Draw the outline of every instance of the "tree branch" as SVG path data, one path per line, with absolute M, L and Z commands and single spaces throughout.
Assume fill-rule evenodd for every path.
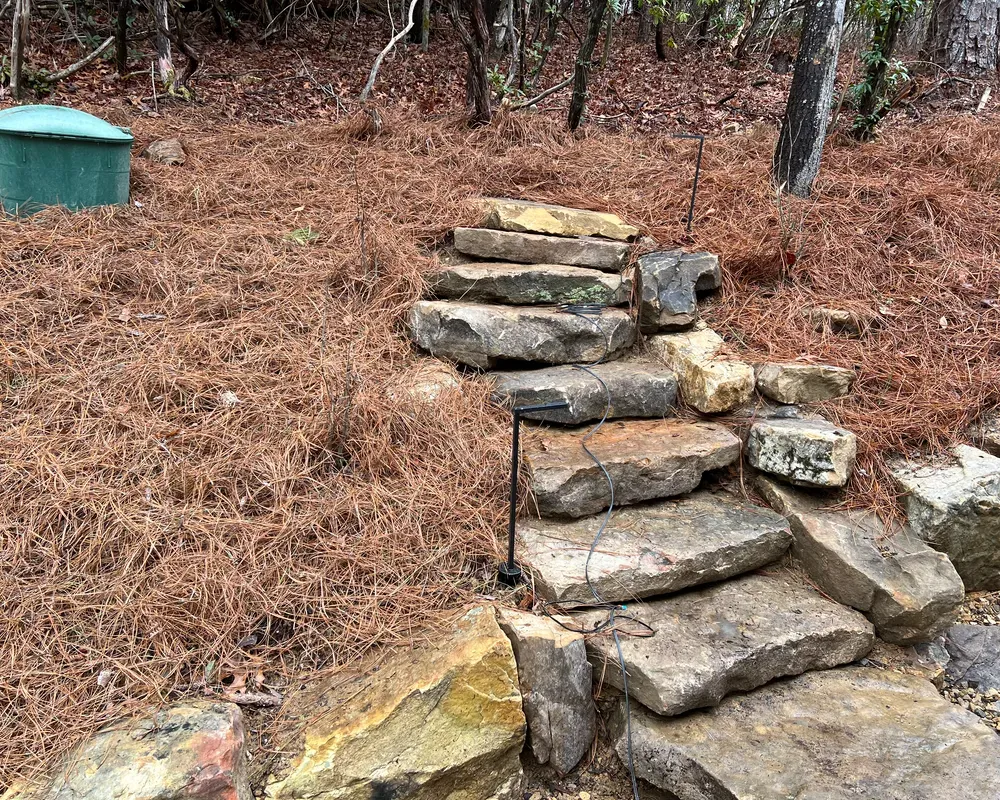
M 367 82 L 359 98 L 360 102 L 365 103 L 374 85 L 381 64 L 387 54 L 394 48 L 396 44 L 410 32 L 414 25 L 414 10 L 419 0 L 411 0 L 408 15 L 408 24 L 390 40 L 386 47 L 380 52 L 373 65 Z
M 511 106 L 512 110 L 518 110 L 532 106 L 549 96 L 569 86 L 575 80 L 572 74 L 559 83 L 545 90 L 535 97 L 531 99 L 515 104 Z
M 115 36 L 110 36 L 100 46 L 83 58 L 66 68 L 57 72 L 43 76 L 38 76 L 36 79 L 47 84 L 52 84 L 68 77 L 78 72 L 92 62 L 104 52 L 115 40 Z

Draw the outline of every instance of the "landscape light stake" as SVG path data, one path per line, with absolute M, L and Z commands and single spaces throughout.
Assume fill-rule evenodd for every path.
M 705 138 L 703 134 L 674 134 L 674 138 L 698 140 L 699 144 L 694 178 L 686 224 L 686 230 L 689 234 L 692 230 L 693 216 L 695 207 L 696 197 L 699 181 L 704 143 Z
M 507 560 L 499 565 L 498 572 L 498 579 L 501 584 L 512 587 L 517 585 L 522 579 L 522 570 L 515 560 L 515 528 L 519 459 L 519 433 L 522 414 L 559 410 L 569 408 L 569 402 L 553 402 L 544 404 L 514 407 L 513 411 L 512 432 L 512 452 Z

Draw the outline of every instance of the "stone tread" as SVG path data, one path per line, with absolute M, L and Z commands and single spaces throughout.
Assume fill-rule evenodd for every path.
M 608 271 L 620 271 L 625 264 L 629 248 L 625 243 L 590 237 L 563 237 L 477 228 L 457 228 L 454 232 L 454 248 L 464 254 L 485 259 L 533 264 L 538 263 L 551 263 L 582 267 L 592 267 Z
M 431 292 L 437 297 L 472 302 L 521 305 L 556 304 L 564 303 L 575 304 L 595 303 L 610 306 L 622 305 L 627 302 L 632 288 L 631 281 L 619 275 L 589 268 L 555 264 L 520 264 L 504 262 L 473 262 L 473 263 L 449 266 L 432 276 L 430 283 Z
M 729 494 L 700 490 L 684 497 L 615 510 L 590 561 L 589 580 L 605 601 L 627 603 L 639 598 L 663 595 L 698 585 L 726 579 L 773 562 L 786 552 L 793 539 L 784 518 L 770 510 L 747 504 Z M 593 599 L 585 578 L 586 561 L 593 541 L 606 515 L 602 514 L 573 521 L 520 520 L 517 529 L 523 551 L 523 562 L 531 569 L 537 593 L 546 600 L 585 601 Z
M 691 422 L 668 419 L 615 421 L 607 422 L 586 442 L 589 449 L 609 473 L 614 484 L 616 505 L 625 505 L 687 493 L 698 487 L 704 472 L 727 466 L 740 457 L 740 440 L 721 425 L 705 422 Z M 610 506 L 610 495 L 604 475 L 581 445 L 591 426 L 566 430 L 533 429 L 526 432 L 523 451 L 536 508 L 542 516 L 580 517 L 596 513 Z

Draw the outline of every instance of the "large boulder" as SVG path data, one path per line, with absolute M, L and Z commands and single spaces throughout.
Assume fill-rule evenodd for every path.
M 625 362 L 619 361 L 595 365 L 583 369 L 571 366 L 559 366 L 535 370 L 490 373 L 495 384 L 495 400 L 513 405 L 535 405 L 557 402 L 569 402 L 568 409 L 527 413 L 527 418 L 567 424 L 576 424 L 603 418 L 607 412 L 607 419 L 624 417 L 639 418 L 662 418 L 673 414 L 677 391 L 677 382 L 674 373 L 659 363 Z
M 964 596 L 963 583 L 947 557 L 931 548 L 907 530 L 890 531 L 876 515 L 861 510 L 830 511 L 827 501 L 761 477 L 757 485 L 774 508 L 788 519 L 795 538 L 794 553 L 820 590 L 839 602 L 862 611 L 875 626 L 877 634 L 886 641 L 896 644 L 910 644 L 930 641 L 955 621 Z
M 759 366 L 756 372 L 756 385 L 759 392 L 775 401 L 788 404 L 819 402 L 847 395 L 856 375 L 852 370 L 828 365 L 819 365 L 792 363 L 770 363 Z
M 639 328 L 645 335 L 662 331 L 674 331 L 689 327 L 696 321 L 698 314 L 697 302 L 699 293 L 719 289 L 722 277 L 718 257 L 708 252 L 690 253 L 677 250 L 646 254 L 638 259 L 637 278 L 639 286 Z
M 546 264 L 520 264 L 489 262 L 476 262 L 447 267 L 430 278 L 430 289 L 434 296 L 472 302 L 520 305 L 547 304 L 597 304 L 612 306 L 626 304 L 632 292 L 632 281 L 620 275 L 583 267 Z
M 676 372 L 682 401 L 704 413 L 718 413 L 725 412 L 747 403 L 753 392 L 755 381 L 754 369 L 748 364 L 727 356 L 723 339 L 714 331 L 702 324 L 687 332 L 654 336 L 648 340 L 649 351 Z
M 857 442 L 854 434 L 823 420 L 775 419 L 757 422 L 751 427 L 747 445 L 748 460 L 753 467 L 781 478 L 796 485 L 818 487 L 841 487 L 846 484 L 852 473 L 857 453 Z
M 615 505 L 619 506 L 686 493 L 697 487 L 704 472 L 726 466 L 739 458 L 740 440 L 722 426 L 705 422 L 691 422 L 669 419 L 616 421 L 608 422 L 586 442 L 587 448 L 601 463 L 613 482 Z M 536 509 L 543 516 L 579 517 L 594 514 L 610 505 L 611 496 L 606 477 L 581 445 L 584 437 L 592 429 L 588 427 L 557 431 L 540 429 L 529 431 L 523 449 Z
M 477 228 L 457 228 L 454 233 L 454 248 L 464 254 L 484 259 L 534 264 L 560 264 L 583 267 L 592 267 L 608 271 L 619 272 L 625 264 L 629 249 L 628 244 L 589 237 L 569 238 Z
M 868 653 L 875 641 L 871 624 L 856 611 L 826 599 L 787 573 L 772 575 L 750 575 L 654 601 L 632 603 L 619 615 L 639 621 L 639 625 L 622 618 L 616 625 L 623 631 L 619 636 L 630 693 L 639 702 L 660 715 L 674 715 L 717 704 L 729 693 L 754 689 L 777 678 L 852 662 Z M 587 639 L 592 662 L 610 684 L 623 689 L 616 642 L 607 632 Z M 578 619 L 586 628 L 593 628 L 606 614 L 601 610 L 580 615 Z
M 420 347 L 434 355 L 472 366 L 484 368 L 492 367 L 499 360 L 553 363 L 589 363 L 606 356 L 614 357 L 633 342 L 635 325 L 626 311 L 607 308 L 598 316 L 583 317 L 548 308 L 496 306 L 442 300 L 438 301 L 418 301 L 410 311 L 409 324 L 412 339 Z
M 639 233 L 638 229 L 623 222 L 618 215 L 521 200 L 504 198 L 487 198 L 482 201 L 485 212 L 483 226 L 508 231 L 521 232 L 573 237 L 582 236 L 596 236 L 623 241 L 636 237 Z
M 947 554 L 964 582 L 967 591 L 990 591 L 1000 589 L 1000 459 L 977 449 L 963 445 L 953 449 L 954 463 L 921 466 L 901 465 L 894 470 L 894 476 L 905 494 L 904 501 L 910 525 L 915 533 L 932 547 Z
M 590 750 L 596 735 L 596 711 L 592 693 L 592 668 L 588 660 L 583 636 L 552 619 L 506 608 L 499 611 L 500 626 L 511 640 L 516 661 L 532 751 L 539 763 L 549 764 L 559 773 L 564 775 L 574 768 Z
M 253 795 L 246 776 L 246 739 L 241 711 L 233 704 L 208 701 L 196 701 L 169 706 L 149 716 L 126 720 L 110 725 L 74 749 L 50 778 L 30 789 L 13 787 L 1 797 L 5 800 L 251 800 Z
M 637 776 L 669 792 L 679 800 L 966 800 L 994 800 L 1000 796 L 1000 738 L 971 713 L 944 700 L 925 679 L 888 671 L 850 667 L 805 675 L 727 699 L 717 708 L 672 719 L 661 718 L 633 705 L 631 722 L 633 758 Z M 626 728 L 619 713 L 617 752 L 624 761 L 627 757 Z
M 371 800 L 375 798 L 467 798 L 509 800 L 520 797 L 523 781 L 519 755 L 524 742 L 525 720 L 511 643 L 500 629 L 493 608 L 480 606 L 467 613 L 436 644 L 393 656 L 375 673 L 346 681 L 335 676 L 291 698 L 275 737 L 279 750 L 290 755 L 287 767 L 269 780 L 265 796 L 274 800 Z
M 950 657 L 945 670 L 948 676 L 954 683 L 965 682 L 983 692 L 990 690 L 1000 690 L 1000 626 L 960 624 L 947 629 L 944 644 Z
M 791 535 L 783 518 L 768 510 L 747 504 L 727 493 L 699 491 L 675 499 L 616 509 L 601 536 L 600 545 L 591 556 L 590 548 L 605 520 L 605 514 L 569 521 L 527 519 L 519 521 L 517 530 L 523 549 L 525 563 L 530 567 L 537 593 L 549 601 L 592 601 L 591 586 L 607 601 L 628 603 L 635 599 L 667 594 L 696 585 L 718 581 L 761 567 L 778 559 L 791 545 Z

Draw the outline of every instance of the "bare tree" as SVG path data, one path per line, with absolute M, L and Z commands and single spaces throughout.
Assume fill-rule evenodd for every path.
M 925 47 L 927 58 L 948 70 L 978 77 L 993 78 L 998 66 L 998 51 L 1000 32 L 1000 0 L 940 0 L 934 3 Z
M 169 33 L 169 0 L 153 0 L 152 9 L 156 29 L 155 40 L 157 59 L 158 73 L 161 84 L 168 86 L 173 86 L 175 78 L 171 47 L 171 41 Z
M 832 103 L 838 56 L 844 20 L 845 0 L 813 0 L 806 6 L 798 55 L 778 143 L 773 158 L 773 178 L 783 190 L 800 197 L 809 196 L 818 171 Z
M 601 29 L 608 0 L 591 0 L 591 5 L 588 28 L 577 57 L 574 76 L 573 92 L 569 112 L 568 123 L 570 130 L 576 130 L 582 119 L 587 98 L 587 89 L 589 73 L 594 51 Z
M 28 48 L 31 5 L 31 0 L 15 0 L 13 16 L 10 77 L 10 88 L 12 96 L 17 100 L 22 100 L 24 93 L 24 81 L 23 68 L 25 52 Z
M 491 91 L 488 69 L 488 59 L 490 50 L 492 25 L 496 18 L 499 7 L 499 3 L 491 2 L 487 5 L 483 0 L 450 0 L 450 16 L 466 52 L 468 61 L 466 82 L 467 100 L 470 110 L 470 120 L 472 124 L 481 125 L 487 124 L 492 120 Z M 463 18 L 463 9 L 468 19 L 468 26 Z

